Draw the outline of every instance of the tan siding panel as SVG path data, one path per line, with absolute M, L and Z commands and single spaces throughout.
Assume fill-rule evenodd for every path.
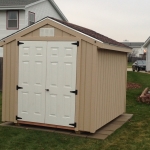
M 19 48 L 17 45 L 14 54 L 15 52 L 15 59 L 16 57 L 15 62 L 15 85 L 18 85 L 19 75 L 18 77 L 19 63 Z M 17 115 L 18 113 L 18 92 L 19 91 L 15 90 L 15 96 L 14 109 L 14 115 Z M 14 117 L 14 122 L 17 123 L 17 122 Z
M 78 131 L 79 129 L 79 122 L 80 112 L 79 114 L 80 110 L 79 112 L 80 104 L 80 94 L 81 94 L 80 90 L 81 92 L 80 87 L 80 79 L 81 65 L 81 40 L 79 40 L 80 43 L 77 49 L 77 60 L 76 65 L 77 63 L 76 70 L 76 76 L 77 74 L 76 79 L 76 89 L 78 90 L 78 94 L 76 95 L 75 108 L 75 121 L 77 124 L 77 128 L 76 126 L 75 131 Z
M 31 32 L 27 34 L 22 36 L 23 37 L 32 37 L 33 36 L 33 32 Z
M 59 29 L 55 28 L 55 38 L 57 36 L 62 37 L 63 35 L 63 31 Z
M 63 32 L 63 37 L 69 37 L 72 36 L 68 33 L 67 32 Z
M 99 69 L 98 74 L 99 72 L 98 79 L 98 95 L 97 114 L 97 120 L 99 120 L 97 123 L 97 128 L 101 127 L 113 119 L 120 115 L 124 112 L 125 97 L 126 89 L 125 90 L 126 78 L 125 80 L 126 75 L 125 70 L 126 70 L 125 66 L 126 62 L 126 55 L 125 53 L 109 51 L 110 50 L 99 50 L 98 56 L 100 57 L 98 58 L 99 64 Z
M 2 121 L 6 121 L 6 96 L 7 92 L 6 87 L 6 77 L 7 71 L 6 73 L 7 64 L 7 60 L 6 55 L 7 57 L 6 48 L 6 44 L 3 49 L 3 82 L 2 86 L 3 84 L 2 97 Z
M 13 42 L 11 42 L 11 54 L 10 52 L 11 56 L 11 57 L 10 61 L 11 63 L 10 70 L 11 75 L 10 78 L 10 121 L 14 121 L 15 116 L 14 113 L 14 109 L 15 95 L 15 89 L 16 91 L 15 86 L 15 58 L 16 60 L 15 56 L 15 52 L 16 46 L 14 45 L 16 45 L 15 41 Z
M 94 133 L 96 130 L 96 118 L 97 120 L 96 116 L 96 112 L 97 100 L 97 76 L 98 78 L 97 74 L 98 66 L 98 60 L 97 62 L 98 58 L 98 52 L 97 47 L 93 45 L 93 51 L 92 49 L 93 54 L 92 63 L 92 68 L 91 72 L 92 74 L 92 78 L 91 93 L 91 116 L 90 120 L 91 118 L 90 123 L 90 132 Z
M 84 131 L 90 131 L 90 127 L 91 111 L 91 101 L 92 103 L 91 97 L 92 99 L 91 95 L 92 79 L 92 60 L 93 52 L 92 54 L 93 45 L 88 43 L 87 42 L 86 57 L 86 62 L 85 69 L 86 67 L 85 78 L 85 102 L 84 117 Z
M 39 37 L 40 33 L 40 29 L 36 29 L 38 30 L 34 30 L 33 33 L 33 37 Z
M 79 130 L 84 130 L 84 117 L 85 101 L 85 71 L 86 59 L 87 45 L 85 41 L 82 41 L 81 47 L 82 45 L 81 52 L 81 72 L 80 79 L 81 77 L 80 82 L 80 98 L 79 111 L 79 115 L 80 113 L 79 118 Z
M 6 55 L 7 59 L 6 62 L 7 60 L 6 73 L 6 89 L 5 89 L 7 92 L 6 97 L 5 101 L 6 99 L 6 121 L 9 121 L 10 119 L 10 78 L 11 74 L 10 73 L 10 62 L 11 56 L 10 58 L 11 54 L 11 44 L 9 44 L 11 43 L 7 44 L 7 48 L 6 52 L 7 54 Z

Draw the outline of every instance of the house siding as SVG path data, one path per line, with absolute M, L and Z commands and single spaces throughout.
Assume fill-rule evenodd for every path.
M 28 23 L 28 12 L 30 11 L 35 13 L 35 22 L 42 19 L 43 18 L 47 16 L 49 16 L 62 20 L 62 19 L 53 7 L 48 1 L 48 0 L 45 1 L 40 3 L 39 3 L 35 5 L 31 6 L 27 8 L 26 9 L 25 16 L 26 24 L 27 27 Z
M 25 11 L 23 10 L 19 10 L 19 29 L 11 30 L 7 30 L 6 27 L 7 29 L 6 24 L 6 19 L 7 11 L 0 11 L 0 39 L 1 39 L 15 32 L 20 29 L 25 27 Z M 3 57 L 3 49 L 4 48 L 0 47 L 0 57 Z

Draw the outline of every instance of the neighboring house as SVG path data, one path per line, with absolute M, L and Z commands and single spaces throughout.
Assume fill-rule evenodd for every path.
M 128 46 L 133 49 L 132 50 L 132 52 L 127 56 L 134 57 L 138 57 L 142 58 L 144 53 L 143 50 L 142 45 L 145 43 L 141 42 L 122 42 L 123 44 Z
M 150 36 L 145 42 L 143 45 L 143 49 L 145 50 L 146 54 L 146 70 L 149 71 L 150 71 Z
M 0 0 L 0 39 L 1 39 L 29 25 L 31 25 L 35 22 L 47 16 L 53 17 L 59 19 L 59 20 L 68 21 L 64 15 L 53 0 Z M 0 50 L 0 57 L 3 57 L 3 51 L 1 47 Z

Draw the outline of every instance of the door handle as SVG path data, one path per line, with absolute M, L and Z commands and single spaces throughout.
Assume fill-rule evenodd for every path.
M 49 89 L 44 89 L 47 91 L 49 91 Z

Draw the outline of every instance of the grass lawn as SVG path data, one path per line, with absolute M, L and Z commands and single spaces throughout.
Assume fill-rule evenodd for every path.
M 127 90 L 127 113 L 131 113 L 134 114 L 133 118 L 113 134 L 105 140 L 101 140 L 89 139 L 60 134 L 54 133 L 50 133 L 39 131 L 35 131 L 23 129 L 19 129 L 7 127 L 0 127 L 0 150 L 56 150 L 149 150 L 150 148 L 150 105 L 140 103 L 136 101 L 137 98 L 141 93 L 145 87 L 150 87 L 150 75 L 144 73 L 132 72 L 128 72 L 128 82 L 140 83 L 141 87 L 140 89 L 133 89 Z M 0 104 L 1 105 L 1 99 Z M 0 107 L 1 112 L 1 106 Z
M 133 62 L 128 62 L 127 67 L 128 68 L 132 68 L 132 66 Z

